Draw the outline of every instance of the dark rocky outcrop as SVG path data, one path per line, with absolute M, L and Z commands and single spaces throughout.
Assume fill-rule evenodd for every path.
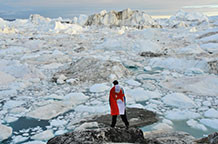
M 108 142 L 119 142 L 138 143 L 146 143 L 144 138 L 143 136 L 143 132 L 139 129 L 135 128 L 131 128 L 128 130 L 120 128 L 113 128 L 107 127 L 109 128 L 103 128 L 99 130 L 98 129 L 92 130 L 76 131 L 59 136 L 53 138 L 49 140 L 47 144 L 100 144 Z
M 140 53 L 140 56 L 145 57 L 158 57 L 163 56 L 163 54 L 150 52 L 144 52 Z
M 113 143 L 133 143 L 154 144 L 194 144 L 194 137 L 193 137 L 188 134 L 183 132 L 167 131 L 160 131 L 150 132 L 143 134 L 143 133 L 140 129 L 136 128 L 131 128 L 127 130 L 123 128 L 114 128 L 106 127 L 108 128 L 96 129 L 92 130 L 76 131 L 59 136 L 57 136 L 49 140 L 47 144 L 92 144 Z
M 144 133 L 144 137 L 146 142 L 148 142 L 145 144 L 194 144 L 194 142 L 195 138 L 187 133 L 183 132 L 175 131 L 152 131 L 154 132 L 150 132 Z
M 214 74 L 218 74 L 218 60 L 214 60 L 216 61 L 212 61 L 208 62 L 209 68 L 209 72 Z
M 215 133 L 208 135 L 208 137 L 202 138 L 198 140 L 196 140 L 196 142 L 198 144 L 218 144 L 218 132 L 215 132 Z
M 75 83 L 73 84 L 81 84 L 86 83 L 90 84 L 95 83 L 99 83 L 111 81 L 111 79 L 118 79 L 129 76 L 132 73 L 119 62 L 108 60 L 102 60 L 94 58 L 90 57 L 92 58 L 82 58 L 76 61 L 70 65 L 68 69 L 63 70 L 54 74 L 52 81 L 57 82 L 61 75 L 67 78 L 63 79 L 62 80 L 66 81 L 70 79 L 75 79 Z
M 137 127 L 149 125 L 154 123 L 158 121 L 158 119 L 157 115 L 153 112 L 144 109 L 136 108 L 127 108 L 126 113 L 127 113 L 127 117 L 129 121 L 130 125 L 130 127 Z M 97 123 L 102 124 L 108 126 L 111 124 L 111 115 L 109 114 L 106 115 L 96 116 L 91 119 L 86 121 L 87 122 L 99 122 Z M 116 126 L 120 127 L 124 127 L 124 125 L 120 117 L 118 117 Z

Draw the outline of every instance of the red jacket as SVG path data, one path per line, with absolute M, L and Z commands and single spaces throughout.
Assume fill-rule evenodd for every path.
M 111 111 L 111 115 L 119 115 L 119 109 L 117 104 L 117 100 L 120 99 L 124 102 L 125 101 L 125 97 L 124 93 L 122 89 L 121 88 L 119 93 L 115 93 L 115 87 L 113 87 L 113 89 L 112 87 L 110 91 L 110 95 L 109 99 Z

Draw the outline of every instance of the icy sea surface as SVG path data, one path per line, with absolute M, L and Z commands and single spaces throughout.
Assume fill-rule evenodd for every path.
M 165 129 L 185 131 L 198 138 L 218 130 L 218 23 L 217 17 L 208 17 L 200 13 L 190 13 L 179 11 L 169 19 L 153 19 L 143 11 L 133 11 L 128 9 L 119 13 L 102 11 L 98 14 L 91 16 L 81 15 L 72 19 L 52 19 L 43 17 L 39 15 L 31 15 L 29 19 L 18 19 L 11 22 L 0 19 L 0 143 L 24 144 L 43 144 L 53 137 L 74 130 L 80 130 L 99 126 L 97 123 L 87 123 L 79 126 L 78 122 L 94 115 L 106 114 L 110 112 L 108 98 L 113 79 L 118 79 L 126 94 L 128 107 L 136 107 L 150 110 L 157 113 L 160 119 L 159 123 L 141 128 L 145 131 Z

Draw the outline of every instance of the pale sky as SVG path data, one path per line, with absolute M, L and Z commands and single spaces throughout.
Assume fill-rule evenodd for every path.
M 0 17 L 5 18 L 28 18 L 30 14 L 39 14 L 43 16 L 54 18 L 61 17 L 67 18 L 71 18 L 80 14 L 92 14 L 100 11 L 106 9 L 107 11 L 114 10 L 122 10 L 128 8 L 141 10 L 145 10 L 149 15 L 172 15 L 176 13 L 179 9 L 183 9 L 187 11 L 196 11 L 213 14 L 218 14 L 218 0 L 0 0 Z

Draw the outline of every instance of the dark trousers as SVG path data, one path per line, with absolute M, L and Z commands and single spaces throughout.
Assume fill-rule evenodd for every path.
M 127 119 L 126 113 L 126 111 L 124 115 L 120 115 L 123 122 L 124 122 L 127 128 L 129 125 L 129 123 Z M 111 127 L 115 127 L 117 119 L 117 115 L 113 115 L 112 118 L 112 122 Z

